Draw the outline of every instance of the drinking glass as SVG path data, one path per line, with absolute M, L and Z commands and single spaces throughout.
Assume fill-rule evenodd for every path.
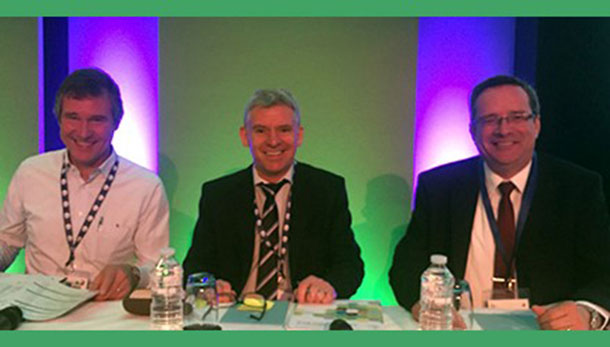
M 456 316 L 454 319 L 454 330 L 472 330 L 474 323 L 474 314 L 473 310 L 474 306 L 472 297 L 472 293 L 468 281 L 462 280 L 455 283 L 453 294 L 453 302 Z
M 192 307 L 192 311 L 191 315 L 195 315 L 195 318 L 202 322 L 213 323 L 217 323 L 219 319 L 219 303 L 218 294 L 216 288 L 216 279 L 212 274 L 204 272 L 189 275 L 187 279 L 186 290 L 186 303 Z

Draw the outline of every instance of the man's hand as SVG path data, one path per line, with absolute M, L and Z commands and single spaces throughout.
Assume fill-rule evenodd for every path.
M 224 280 L 218 279 L 216 282 L 216 288 L 220 303 L 230 303 L 234 301 L 235 301 L 236 295 L 235 291 L 232 290 L 232 287 L 230 283 Z
M 412 306 L 411 311 L 411 312 L 413 319 L 417 322 L 419 322 L 419 315 L 421 307 L 420 306 L 419 302 L 417 302 Z
M 97 301 L 112 300 L 118 300 L 129 294 L 131 290 L 137 286 L 136 279 L 132 274 L 131 265 L 123 264 L 125 265 L 108 265 L 98 274 L 91 284 L 89 289 L 98 291 L 98 295 L 93 299 Z
M 336 292 L 330 283 L 322 279 L 312 275 L 311 275 L 300 282 L 296 292 L 296 297 L 299 303 L 331 304 L 336 297 Z
M 454 309 L 452 309 L 453 317 L 452 326 L 453 330 L 463 330 L 467 329 L 467 326 L 463 318 L 459 313 L 459 312 Z M 421 308 L 419 302 L 417 302 L 412 306 L 411 311 L 412 316 L 416 322 L 419 322 L 419 317 Z
M 544 306 L 540 306 L 536 305 L 532 306 L 532 310 L 538 317 L 538 322 L 541 328 L 545 330 L 589 330 L 590 313 L 585 308 L 578 305 L 572 301 L 567 301 L 556 304 Z

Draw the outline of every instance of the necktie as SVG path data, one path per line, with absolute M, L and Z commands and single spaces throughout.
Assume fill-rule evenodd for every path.
M 514 211 L 510 196 L 511 192 L 516 188 L 512 182 L 503 182 L 498 187 L 501 193 L 501 198 L 498 209 L 497 223 L 502 243 L 507 258 L 511 263 L 507 267 L 501 252 L 497 246 L 496 248 L 494 273 L 494 277 L 508 280 L 513 276 L 512 267 L 512 258 L 515 240 L 515 224 Z M 502 287 L 506 288 L 508 283 L 506 281 Z
M 278 286 L 278 275 L 279 271 L 278 267 L 279 241 L 279 222 L 278 209 L 275 200 L 275 195 L 288 180 L 283 180 L 276 184 L 259 184 L 265 196 L 265 200 L 262 212 L 257 223 L 260 236 L 259 258 L 257 279 L 256 292 L 264 296 L 269 299 L 274 299 Z

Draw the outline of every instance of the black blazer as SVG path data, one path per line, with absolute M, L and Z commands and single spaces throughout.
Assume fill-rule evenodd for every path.
M 292 287 L 296 289 L 299 281 L 310 275 L 314 275 L 328 281 L 336 290 L 338 298 L 349 298 L 358 288 L 362 280 L 364 272 L 360 252 L 351 229 L 351 217 L 348 207 L 344 178 L 299 162 L 295 167 L 292 190 L 291 225 L 288 248 L 290 272 Z M 255 220 L 253 212 L 254 192 L 252 166 L 238 172 L 203 184 L 199 208 L 199 216 L 194 232 L 191 247 L 184 262 L 185 278 L 188 274 L 205 271 L 212 273 L 218 278 L 229 281 L 238 294 L 243 288 L 248 277 L 252 262 L 254 243 L 254 226 Z
M 610 309 L 610 231 L 608 227 L 608 215 L 603 194 L 600 176 L 577 166 L 545 155 L 538 155 L 538 183 L 520 241 L 517 246 L 516 263 L 519 288 L 529 288 L 531 304 L 547 304 L 564 300 L 586 300 Z M 458 280 L 464 277 L 476 204 L 479 193 L 478 169 L 481 164 L 480 156 L 436 168 L 420 175 L 416 196 L 416 206 L 406 234 L 397 246 L 390 274 L 390 284 L 399 303 L 408 309 L 419 299 L 420 277 L 429 264 L 429 255 L 436 253 L 448 255 L 448 266 Z

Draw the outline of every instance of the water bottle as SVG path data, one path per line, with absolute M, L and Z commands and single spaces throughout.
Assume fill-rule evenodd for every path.
M 447 257 L 443 255 L 432 255 L 430 258 L 431 264 L 424 272 L 421 277 L 420 308 L 420 313 L 419 318 L 421 330 L 452 330 L 453 312 L 453 288 L 456 280 L 446 266 L 447 261 Z
M 151 306 L 151 327 L 155 330 L 183 330 L 183 294 L 182 283 L 183 271 L 179 263 L 174 257 L 175 250 L 171 248 L 162 248 L 160 258 L 151 272 L 150 278 L 152 299 Z

